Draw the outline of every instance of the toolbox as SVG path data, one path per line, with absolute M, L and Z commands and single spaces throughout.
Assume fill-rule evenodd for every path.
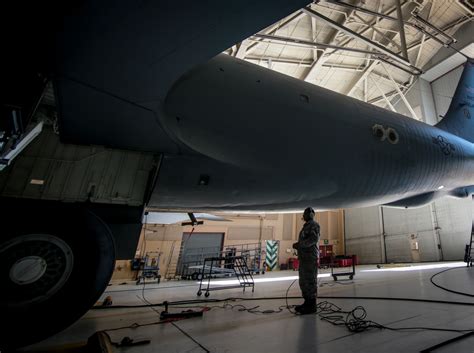
M 335 257 L 332 263 L 331 268 L 331 275 L 336 282 L 338 279 L 338 277 L 345 276 L 349 277 L 350 280 L 352 280 L 355 274 L 355 267 L 357 259 L 358 258 L 354 255 L 350 255 L 352 256 L 339 256 Z M 335 269 L 340 268 L 346 268 L 348 267 L 352 267 L 350 272 L 346 270 L 344 271 L 335 270 Z

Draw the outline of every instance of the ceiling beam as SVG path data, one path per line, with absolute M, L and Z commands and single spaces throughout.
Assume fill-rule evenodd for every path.
M 308 71 L 303 78 L 304 81 L 309 81 L 313 79 L 316 75 L 318 71 L 322 68 L 325 62 L 330 58 L 330 54 L 328 52 L 332 50 L 330 48 L 326 48 L 316 59 L 313 63 L 312 67 Z M 339 32 L 338 28 L 333 30 L 328 36 L 325 41 L 325 43 L 330 44 L 334 41 Z M 354 10 L 351 10 L 345 17 L 341 24 L 343 26 L 345 25 L 354 13 Z M 316 22 L 317 18 L 313 16 L 309 16 L 312 22 Z
M 298 11 L 293 14 L 289 16 L 285 19 L 277 23 L 266 28 L 258 33 L 262 33 L 271 35 L 274 34 L 279 30 L 286 27 L 287 26 L 296 21 L 298 21 L 306 15 L 302 11 Z M 254 42 L 254 43 L 248 46 L 244 55 L 244 57 L 254 51 L 260 43 L 258 42 Z
M 356 77 L 352 80 L 351 84 L 342 93 L 347 95 L 352 96 L 357 88 L 357 87 L 370 73 L 379 63 L 379 61 L 375 61 L 366 67 L 365 71 L 361 73 Z M 396 8 L 393 8 L 385 14 L 383 15 L 389 15 L 396 11 Z M 392 41 L 397 35 L 399 34 L 394 34 L 392 37 Z M 409 17 L 409 12 L 405 16 Z M 407 4 L 407 2 L 406 2 L 401 5 Z M 375 24 L 377 21 L 376 19 Z
M 344 91 L 342 93 L 346 95 L 351 96 L 353 95 L 355 90 L 359 84 L 360 83 L 367 78 L 367 77 L 375 67 L 379 64 L 379 60 L 375 60 L 365 68 L 365 70 L 358 75 L 351 83 L 348 88 Z
M 381 94 L 381 96 L 375 97 L 369 100 L 368 99 L 368 103 L 373 104 L 375 104 L 385 99 L 384 98 Z M 390 98 L 398 94 L 396 90 L 392 90 L 392 91 L 385 93 L 385 97 L 386 95 L 389 99 Z
M 279 63 L 284 64 L 301 66 L 306 67 L 312 67 L 313 60 L 309 59 L 303 60 L 296 58 L 287 58 L 281 57 L 263 56 L 265 57 L 257 56 L 247 56 L 246 59 L 248 61 L 257 62 L 266 61 L 270 61 L 274 63 Z M 364 68 L 364 66 L 357 65 L 353 65 L 334 63 L 330 63 L 326 62 L 323 67 L 342 70 L 357 71 L 362 71 Z
M 371 80 L 375 86 L 382 96 L 385 101 L 385 102 L 393 112 L 396 112 L 396 110 L 392 104 L 391 103 L 387 96 L 383 91 L 378 84 L 376 80 L 375 80 L 370 76 L 366 77 Z
M 410 62 L 406 59 L 392 51 L 387 49 L 383 46 L 375 42 L 348 28 L 341 25 L 335 21 L 308 7 L 301 10 L 311 16 L 313 16 L 321 20 L 330 26 L 337 29 L 345 34 L 358 40 L 373 48 L 379 52 L 384 54 L 393 59 L 407 66 L 411 67 Z
M 414 119 L 419 120 L 420 120 L 408 101 L 404 94 L 397 83 L 393 78 L 391 74 L 384 64 L 382 64 L 382 66 L 386 72 L 388 76 L 392 82 L 398 94 L 403 101 L 405 105 Z
M 249 40 L 257 40 L 259 41 L 263 40 L 273 42 L 279 42 L 285 44 L 291 44 L 299 47 L 303 47 L 320 50 L 322 51 L 327 48 L 334 49 L 340 51 L 346 51 L 365 54 L 375 54 L 375 55 L 379 54 L 373 51 L 348 47 L 343 47 L 336 45 L 325 44 L 325 43 L 314 42 L 287 37 L 271 35 L 261 34 L 254 34 Z
M 460 26 L 468 22 L 472 21 L 472 17 L 467 17 L 463 19 L 462 20 L 458 19 L 445 26 L 441 29 L 444 33 L 445 32 L 454 28 L 458 26 Z M 407 49 L 409 51 L 413 50 L 417 48 L 422 44 L 422 40 L 419 40 L 409 45 Z M 424 41 L 426 42 L 433 41 L 437 41 L 431 36 Z
M 392 45 L 396 47 L 400 50 L 401 49 L 400 45 L 393 40 L 380 30 L 374 26 L 370 26 L 369 22 L 360 17 L 359 15 L 355 14 L 354 17 L 358 18 L 362 23 L 362 25 L 365 25 L 371 27 L 372 30 L 376 33 L 377 33 L 382 37 L 389 41 Z M 395 31 L 395 33 L 399 33 L 397 32 Z
M 401 44 L 400 47 L 402 56 L 407 60 L 408 60 L 408 56 L 406 40 L 404 20 L 402 10 L 401 0 L 396 0 L 397 16 L 398 23 L 398 27 L 400 32 L 400 40 Z

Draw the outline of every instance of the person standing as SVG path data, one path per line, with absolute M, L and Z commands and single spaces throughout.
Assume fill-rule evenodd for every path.
M 305 222 L 302 229 L 299 234 L 298 242 L 293 244 L 293 248 L 297 250 L 299 263 L 299 285 L 304 299 L 304 303 L 295 307 L 296 312 L 300 314 L 310 314 L 316 312 L 317 282 L 317 274 L 318 246 L 320 234 L 320 225 L 314 220 L 315 212 L 310 206 L 304 210 L 303 219 Z

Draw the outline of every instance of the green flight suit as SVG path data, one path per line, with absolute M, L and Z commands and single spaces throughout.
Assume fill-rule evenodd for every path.
M 317 262 L 319 251 L 318 246 L 320 234 L 320 227 L 318 223 L 313 220 L 309 220 L 304 225 L 299 235 L 297 251 L 298 249 L 299 269 L 299 283 L 303 298 L 310 300 L 314 300 L 317 295 L 317 277 L 318 271 Z

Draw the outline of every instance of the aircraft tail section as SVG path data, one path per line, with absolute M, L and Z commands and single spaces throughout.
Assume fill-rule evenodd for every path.
M 474 142 L 474 59 L 468 59 L 466 63 L 461 77 L 450 105 L 445 117 L 435 126 L 441 129 L 449 132 L 465 139 L 471 142 Z

